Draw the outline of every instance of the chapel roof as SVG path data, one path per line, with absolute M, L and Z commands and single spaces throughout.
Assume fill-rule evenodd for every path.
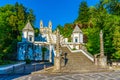
M 29 20 L 28 22 L 24 28 L 22 29 L 25 30 L 34 31 L 34 30 Z
M 78 25 L 76 25 L 73 31 L 73 33 L 82 33 L 82 32 Z

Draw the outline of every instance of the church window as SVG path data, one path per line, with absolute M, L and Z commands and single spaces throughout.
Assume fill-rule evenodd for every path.
M 29 39 L 29 41 L 32 41 L 32 36 L 30 36 Z
M 76 36 L 75 41 L 76 42 L 78 42 L 78 38 Z

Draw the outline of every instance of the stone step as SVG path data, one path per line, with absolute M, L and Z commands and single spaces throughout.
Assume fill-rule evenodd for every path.
M 66 53 L 67 53 L 66 58 L 68 60 L 65 66 L 61 67 L 61 70 L 64 72 L 70 71 L 74 71 L 79 70 L 77 71 L 86 70 L 92 70 L 96 69 L 97 70 L 98 69 L 91 60 L 88 59 L 84 54 L 79 52 L 78 54 L 78 52 L 74 53 L 70 52 L 68 48 L 66 47 L 62 47 L 63 54 Z M 64 61 L 64 60 L 63 59 L 63 61 Z

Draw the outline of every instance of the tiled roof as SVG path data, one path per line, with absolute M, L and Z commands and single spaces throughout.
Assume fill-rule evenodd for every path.
M 24 28 L 23 29 L 23 30 L 27 30 L 34 31 L 34 30 L 29 21 L 28 22 Z
M 73 33 L 82 33 L 81 29 L 77 26 L 79 25 L 76 25 L 73 31 Z

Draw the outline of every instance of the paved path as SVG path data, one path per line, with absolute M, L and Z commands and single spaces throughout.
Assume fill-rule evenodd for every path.
M 44 74 L 36 74 L 22 75 L 6 75 L 0 76 L 0 80 L 13 80 L 11 79 L 16 80 L 120 80 L 120 71 L 115 71 L 117 72 L 105 72 L 93 73 L 89 73 L 75 74 L 68 74 L 54 75 L 47 75 L 49 74 L 45 75 L 46 74 L 42 75 Z

